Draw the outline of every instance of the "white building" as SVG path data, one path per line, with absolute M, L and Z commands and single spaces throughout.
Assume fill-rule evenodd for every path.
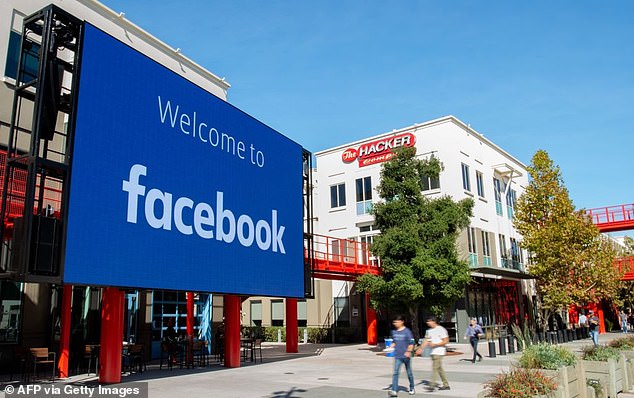
M 433 197 L 448 195 L 455 199 L 472 198 L 475 203 L 470 227 L 461 234 L 458 242 L 459 252 L 470 265 L 475 282 L 469 287 L 464 301 L 456 303 L 456 308 L 447 317 L 449 327 L 458 329 L 458 335 L 466 326 L 468 316 L 477 316 L 484 325 L 507 324 L 527 317 L 528 301 L 521 296 L 532 296 L 524 279 L 525 255 L 519 246 L 521 238 L 512 223 L 515 201 L 527 185 L 527 171 L 523 163 L 452 115 L 316 152 L 316 170 L 314 174 L 315 234 L 372 243 L 372 237 L 380 232 L 373 225 L 374 218 L 369 212 L 372 204 L 379 201 L 376 188 L 380 180 L 381 163 L 390 158 L 391 148 L 401 146 L 415 146 L 418 158 L 436 156 L 445 166 L 438 179 L 427 179 L 423 194 Z M 332 293 L 340 308 L 353 308 L 355 304 L 344 304 L 353 290 L 351 282 L 333 282 Z M 352 253 L 340 253 L 335 240 L 329 253 L 348 255 Z M 379 336 L 387 332 L 379 329 Z

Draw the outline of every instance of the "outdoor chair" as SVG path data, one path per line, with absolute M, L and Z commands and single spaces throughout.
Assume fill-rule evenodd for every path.
M 253 345 L 253 349 L 252 347 L 253 352 L 254 362 L 257 363 L 258 352 L 259 354 L 261 364 L 263 362 L 262 351 L 262 339 L 255 339 Z
M 161 344 L 161 349 L 160 364 L 159 369 L 162 369 L 164 359 L 168 360 L 167 361 L 167 368 L 171 370 L 173 367 L 173 365 L 178 363 L 182 369 L 183 361 L 183 352 L 181 343 L 175 342 L 163 341 Z
M 145 355 L 144 346 L 141 344 L 132 344 L 128 346 L 128 361 L 129 371 L 131 372 L 138 367 L 139 374 L 140 373 L 147 369 L 147 367 L 145 359 Z
M 30 348 L 31 358 L 32 363 L 33 361 L 33 376 L 37 378 L 37 373 L 38 365 L 50 365 L 52 370 L 52 381 L 55 377 L 56 359 L 56 352 L 49 352 L 48 348 L 44 347 L 42 348 Z
M 84 346 L 84 351 L 83 360 L 85 364 L 87 361 L 87 374 L 90 375 L 92 367 L 93 360 L 95 364 L 95 375 L 99 374 L 98 373 L 99 365 L 99 352 L 100 346 L 93 344 L 88 344 Z
M 192 365 L 194 366 L 205 367 L 207 363 L 207 342 L 203 340 L 199 341 L 194 341 L 192 344 Z

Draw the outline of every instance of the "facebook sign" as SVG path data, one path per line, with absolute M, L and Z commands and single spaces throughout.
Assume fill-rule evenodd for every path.
M 301 146 L 248 115 L 96 28 L 86 23 L 81 66 L 79 95 L 73 151 L 63 280 L 67 283 L 273 296 L 302 297 L 304 293 L 302 155 Z

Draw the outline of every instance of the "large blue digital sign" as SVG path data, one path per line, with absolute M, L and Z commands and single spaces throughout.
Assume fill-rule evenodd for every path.
M 293 297 L 302 297 L 304 292 L 303 245 L 302 147 L 260 122 L 94 27 L 86 23 L 81 66 L 79 97 L 73 151 L 63 280 L 67 283 Z

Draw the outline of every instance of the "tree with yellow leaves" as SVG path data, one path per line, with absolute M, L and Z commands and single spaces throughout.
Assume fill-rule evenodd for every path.
M 529 251 L 530 259 L 528 272 L 537 278 L 537 289 L 544 323 L 553 312 L 567 308 L 571 304 L 581 305 L 604 299 L 618 301 L 618 293 L 620 274 L 614 266 L 615 254 L 610 244 L 604 239 L 583 210 L 576 210 L 562 179 L 560 169 L 553 162 L 546 151 L 540 150 L 535 153 L 528 169 L 531 179 L 528 187 L 518 200 L 514 223 L 516 228 L 523 236 L 522 246 Z

